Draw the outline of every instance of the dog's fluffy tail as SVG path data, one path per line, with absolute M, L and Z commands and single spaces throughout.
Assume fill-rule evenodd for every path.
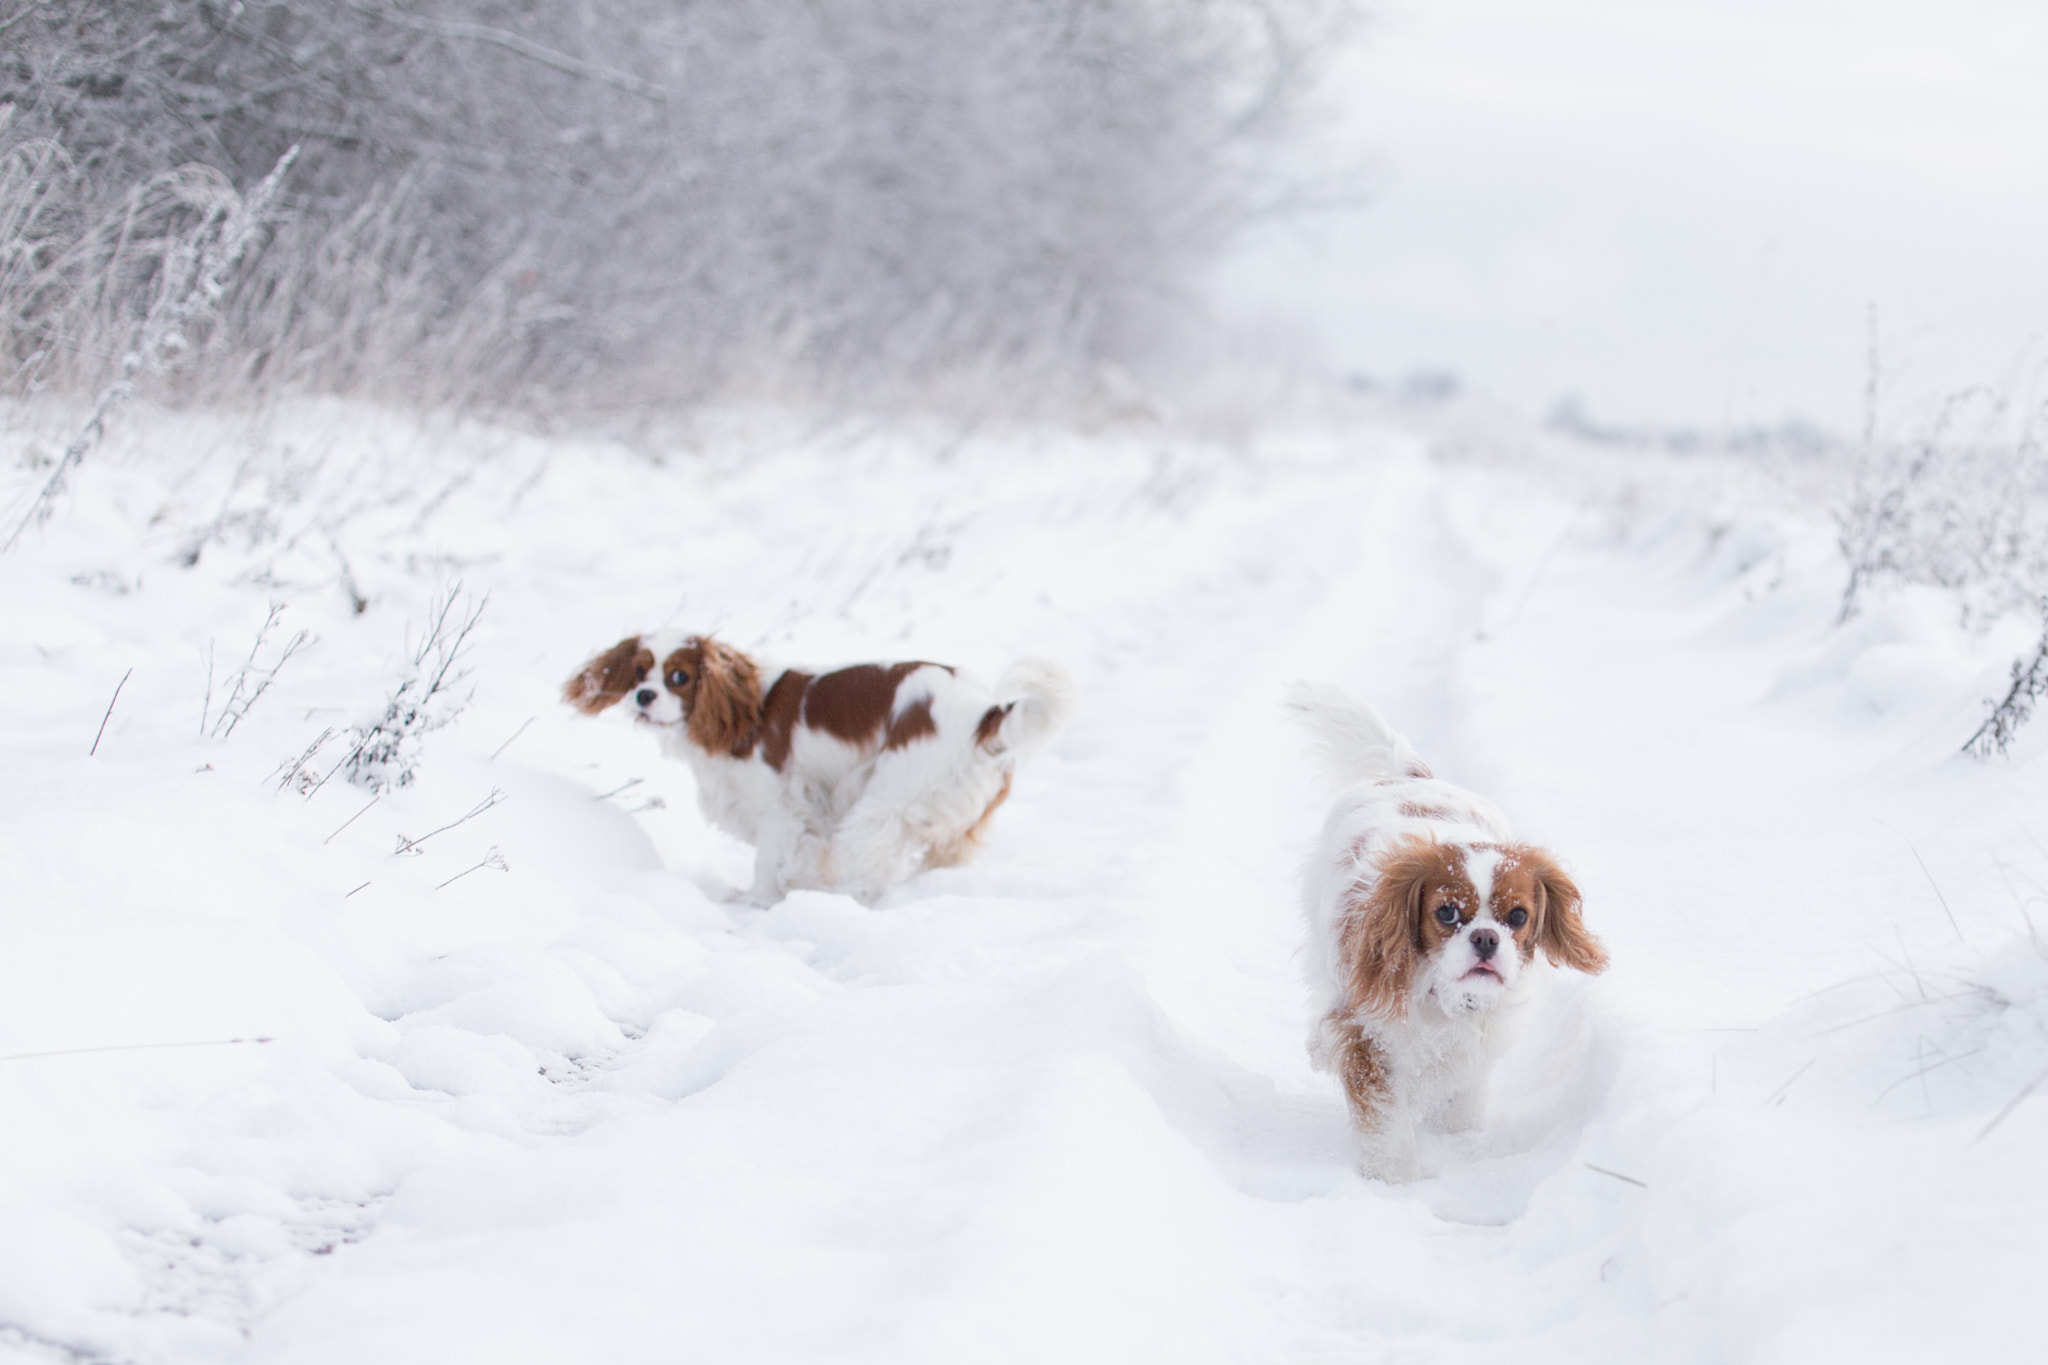
M 996 702 L 983 717 L 976 739 L 991 754 L 1012 754 L 1038 747 L 1065 725 L 1074 707 L 1076 688 L 1066 673 L 1054 663 L 1037 659 L 1023 659 L 1012 664 L 1002 675 L 995 690 Z
M 1406 776 L 1427 778 L 1433 775 L 1405 738 L 1396 733 L 1374 708 L 1333 686 L 1297 681 L 1288 687 L 1284 702 L 1290 714 L 1309 732 L 1313 742 L 1313 755 L 1326 778 L 1342 787 L 1358 781 Z

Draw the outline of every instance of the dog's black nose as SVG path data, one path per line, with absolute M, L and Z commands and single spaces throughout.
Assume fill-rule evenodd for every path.
M 643 708 L 651 706 L 657 698 L 658 694 L 654 689 L 643 688 L 636 694 L 636 704 Z
M 1499 940 L 1497 932 L 1489 928 L 1482 928 L 1472 931 L 1471 942 L 1476 955 L 1481 962 L 1488 961 L 1497 951 Z

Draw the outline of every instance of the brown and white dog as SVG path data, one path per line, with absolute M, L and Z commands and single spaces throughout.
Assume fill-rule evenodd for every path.
M 1006 671 L 994 692 L 951 666 L 929 663 L 864 664 L 817 672 L 768 665 L 707 635 L 656 633 L 629 637 L 588 662 L 564 687 L 564 700 L 590 715 L 625 701 L 637 722 L 656 728 L 665 753 L 691 765 L 705 817 L 757 850 L 752 899 L 770 905 L 788 888 L 838 889 L 868 901 L 921 868 L 959 864 L 974 856 L 993 812 L 1009 795 L 1017 761 L 1063 726 L 1072 705 L 1072 684 L 1054 664 L 1021 660 Z
M 1341 1081 L 1361 1140 L 1361 1166 L 1369 1174 L 1397 1181 L 1428 1173 L 1428 1134 L 1475 1128 L 1484 1116 L 1490 1069 L 1510 1039 L 1510 1020 L 1545 960 L 1592 974 L 1606 968 L 1606 953 L 1581 922 L 1581 893 L 1548 851 L 1513 839 L 1505 819 L 1489 801 L 1434 776 L 1413 750 L 1373 709 L 1334 688 L 1296 683 L 1286 701 L 1314 737 L 1327 773 L 1342 785 L 1306 874 L 1307 970 L 1314 1001 L 1310 1054 Z

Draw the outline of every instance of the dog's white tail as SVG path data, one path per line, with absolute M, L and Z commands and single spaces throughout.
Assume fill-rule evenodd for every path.
M 1314 756 L 1326 776 L 1340 787 L 1363 780 L 1406 776 L 1426 778 L 1433 775 L 1405 738 L 1396 733 L 1375 709 L 1332 686 L 1298 681 L 1288 687 L 1284 701 L 1289 712 L 1312 735 Z
M 1022 659 L 1009 666 L 996 684 L 996 704 L 984 715 L 976 740 L 993 755 L 1026 751 L 1043 743 L 1066 724 L 1074 705 L 1076 688 L 1066 673 L 1057 665 L 1045 660 Z

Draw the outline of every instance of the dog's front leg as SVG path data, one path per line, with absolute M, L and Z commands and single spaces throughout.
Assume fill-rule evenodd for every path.
M 763 906 L 779 903 L 787 889 L 829 889 L 831 875 L 826 865 L 826 843 L 797 811 L 779 810 L 761 822 L 755 841 L 755 877 L 750 899 Z
M 1441 1127 L 1446 1132 L 1464 1132 L 1478 1128 L 1483 1120 L 1488 1106 L 1489 1088 L 1489 1077 L 1483 1070 L 1470 1085 L 1452 1094 L 1441 1113 Z

